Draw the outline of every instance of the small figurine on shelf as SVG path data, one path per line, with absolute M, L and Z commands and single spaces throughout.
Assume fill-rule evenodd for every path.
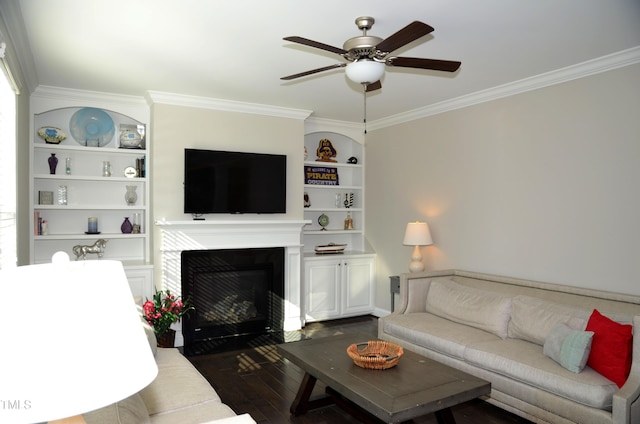
M 350 214 L 351 213 L 347 213 L 347 216 L 344 222 L 344 229 L 347 230 L 352 230 L 354 229 L 353 224 L 353 220 Z
M 94 244 L 90 246 L 86 245 L 77 245 L 73 246 L 73 252 L 76 257 L 76 261 L 82 257 L 83 260 L 85 260 L 88 253 L 97 254 L 98 258 L 103 258 L 105 248 L 108 240 L 102 239 L 98 239 Z
M 304 207 L 307 208 L 311 206 L 311 204 L 309 196 L 307 192 L 304 192 Z
M 337 155 L 337 150 L 333 147 L 332 142 L 328 139 L 321 139 L 316 153 L 317 157 L 316 161 L 327 162 L 338 162 L 334 159 Z
M 354 193 L 352 192 L 350 193 L 345 193 L 345 197 L 344 204 L 345 208 L 349 208 L 353 207 L 354 201 Z

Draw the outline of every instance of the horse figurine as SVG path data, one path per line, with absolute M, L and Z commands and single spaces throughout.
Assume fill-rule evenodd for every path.
M 98 239 L 94 244 L 89 246 L 87 245 L 77 245 L 73 247 L 73 251 L 76 256 L 76 261 L 80 259 L 81 256 L 84 261 L 86 259 L 86 255 L 90 253 L 93 254 L 97 254 L 98 258 L 102 258 L 104 254 L 104 250 L 108 240 L 102 239 Z

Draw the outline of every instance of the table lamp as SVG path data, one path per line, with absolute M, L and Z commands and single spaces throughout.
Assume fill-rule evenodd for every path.
M 412 245 L 414 246 L 409 267 L 410 272 L 419 272 L 424 271 L 425 268 L 422 262 L 422 256 L 420 246 L 432 245 L 433 244 L 429 228 L 427 223 L 415 221 L 407 224 L 404 237 L 403 245 Z
M 53 254 L 52 263 L 23 266 L 0 270 L 0 291 L 2 295 L 3 333 L 4 344 L 0 352 L 1 375 L 0 380 L 0 399 L 5 407 L 0 408 L 0 422 L 17 424 L 53 421 L 80 423 L 85 422 L 81 414 L 115 403 L 136 393 L 153 381 L 157 374 L 157 366 L 143 328 L 122 264 L 117 261 L 103 260 L 71 261 L 65 252 Z

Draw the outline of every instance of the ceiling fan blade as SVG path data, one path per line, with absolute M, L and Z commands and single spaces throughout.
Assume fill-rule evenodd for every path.
M 293 42 L 324 50 L 341 55 L 348 53 L 346 50 L 308 39 L 301 37 L 293 36 L 283 38 L 284 40 Z
M 386 60 L 386 64 L 390 66 L 404 67 L 425 69 L 450 72 L 454 72 L 459 69 L 461 62 L 457 61 L 440 60 L 420 58 L 400 57 L 391 57 Z
M 279 78 L 282 80 L 290 80 L 309 75 L 333 69 L 344 67 L 348 64 L 344 63 L 339 63 L 341 64 L 336 64 L 328 66 L 307 71 L 300 73 L 287 76 Z
M 375 47 L 380 51 L 384 53 L 389 53 L 435 30 L 433 27 L 419 21 L 414 21 L 405 27 L 385 39 Z
M 366 87 L 365 92 L 369 92 L 381 89 L 381 81 L 379 80 L 373 83 L 369 84 L 366 85 Z

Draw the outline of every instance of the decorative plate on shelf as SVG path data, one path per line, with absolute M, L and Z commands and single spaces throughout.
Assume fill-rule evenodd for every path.
M 49 144 L 58 144 L 66 139 L 67 135 L 60 129 L 55 127 L 50 127 L 46 126 L 38 129 L 37 133 L 39 137 Z
M 115 132 L 115 128 L 113 120 L 110 115 L 101 109 L 93 108 L 82 108 L 74 113 L 71 118 L 69 124 L 71 135 L 80 145 L 94 147 L 101 147 L 109 143 L 113 138 Z

